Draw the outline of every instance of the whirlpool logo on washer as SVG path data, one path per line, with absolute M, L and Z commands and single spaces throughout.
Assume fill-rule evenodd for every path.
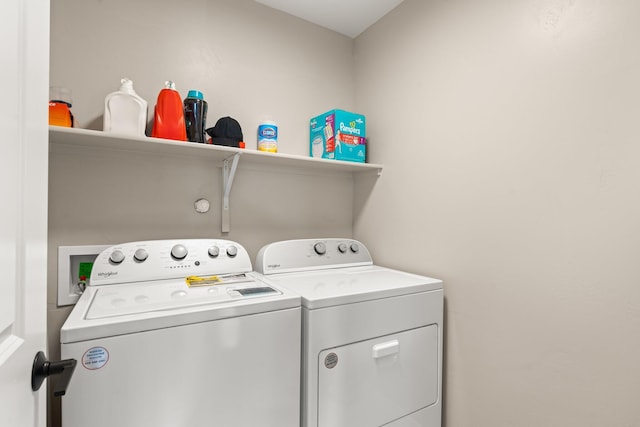
M 112 276 L 118 275 L 118 272 L 116 271 L 108 271 L 104 272 L 98 272 L 97 275 L 98 277 L 103 278 L 108 278 Z
M 282 265 L 278 264 L 271 264 L 266 266 L 268 267 L 266 268 L 271 269 L 275 269 L 280 267 Z

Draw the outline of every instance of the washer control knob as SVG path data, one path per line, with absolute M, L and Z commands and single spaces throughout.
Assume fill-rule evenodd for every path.
M 341 243 L 338 245 L 338 249 L 340 253 L 345 253 L 347 250 L 347 245 L 345 243 Z
M 220 251 L 218 246 L 213 246 L 208 249 L 208 253 L 210 257 L 215 258 L 219 256 L 219 253 Z
M 227 255 L 230 257 L 234 257 L 237 255 L 237 251 L 238 253 L 237 247 L 232 245 L 233 246 L 229 246 L 226 250 Z
M 354 253 L 358 253 L 359 251 L 359 245 L 356 243 L 352 243 L 350 246 L 351 251 Z
M 314 244 L 314 251 L 319 255 L 324 255 L 326 252 L 326 246 L 323 242 L 319 242 Z
M 134 254 L 134 259 L 137 261 L 141 262 L 145 261 L 148 257 L 148 253 L 145 249 L 141 248 L 139 249 L 137 249 Z
M 118 250 L 114 250 L 111 254 L 109 258 L 110 261 L 115 264 L 120 264 L 125 258 L 124 254 L 122 251 Z
M 177 244 L 172 247 L 171 251 L 171 255 L 174 259 L 178 260 L 182 260 L 183 259 L 187 256 L 188 252 L 187 248 L 183 245 L 181 244 Z

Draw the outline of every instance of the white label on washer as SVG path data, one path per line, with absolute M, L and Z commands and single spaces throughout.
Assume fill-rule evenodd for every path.
M 82 358 L 82 365 L 87 369 L 92 370 L 96 370 L 101 368 L 106 365 L 109 359 L 109 354 L 107 350 L 103 347 L 92 347 L 85 352 Z

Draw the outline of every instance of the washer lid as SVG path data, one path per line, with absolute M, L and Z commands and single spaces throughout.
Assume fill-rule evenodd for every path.
M 291 291 L 281 289 L 254 278 L 251 273 L 240 280 L 231 281 L 221 285 L 188 287 L 184 279 L 89 287 L 82 295 L 61 329 L 61 343 L 75 342 L 171 327 L 299 307 L 301 298 Z
M 374 265 L 371 266 L 341 268 L 304 272 L 276 274 L 265 276 L 267 280 L 280 286 L 288 288 L 302 297 L 302 305 L 309 309 L 313 309 L 403 295 L 420 292 L 442 289 L 442 280 L 426 277 Z
M 282 295 L 280 291 L 248 278 L 243 274 L 236 275 L 232 284 L 228 284 L 194 287 L 187 286 L 185 280 L 153 281 L 135 284 L 99 287 L 95 292 L 86 314 L 85 319 L 89 320 L 128 315 L 207 305 L 211 305 L 270 295 Z

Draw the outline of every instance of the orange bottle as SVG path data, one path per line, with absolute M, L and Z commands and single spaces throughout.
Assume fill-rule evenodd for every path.
M 73 116 L 70 109 L 72 104 L 62 101 L 55 100 L 57 101 L 49 101 L 49 125 L 61 126 L 66 127 L 73 127 Z
M 152 129 L 152 137 L 176 140 L 183 141 L 187 141 L 186 129 L 184 115 L 183 102 L 179 93 L 175 88 L 175 84 L 171 81 L 166 81 L 165 88 L 160 91 L 155 108 L 154 115 L 154 121 Z
M 72 105 L 71 90 L 63 87 L 53 86 L 49 88 L 49 125 L 68 127 L 74 127 L 74 119 L 71 110 Z

